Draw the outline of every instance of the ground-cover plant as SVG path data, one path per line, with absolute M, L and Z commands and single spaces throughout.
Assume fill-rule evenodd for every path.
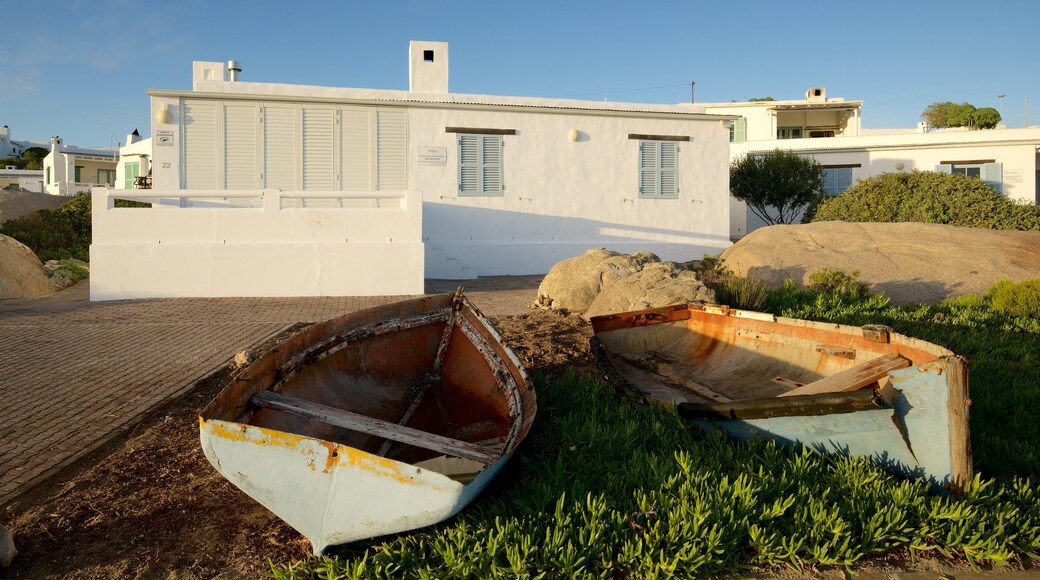
M 733 443 L 719 433 L 707 434 L 693 428 L 670 409 L 619 403 L 613 390 L 598 380 L 573 376 L 552 380 L 537 376 L 540 415 L 524 445 L 486 494 L 450 522 L 423 530 L 334 549 L 331 557 L 271 567 L 275 578 L 402 577 L 649 577 L 705 575 L 761 567 L 818 565 L 851 566 L 862 559 L 893 551 L 904 555 L 929 554 L 996 565 L 1040 550 L 1040 491 L 1031 480 L 975 478 L 962 502 L 931 493 L 923 482 L 901 480 L 858 459 L 825 457 L 812 452 L 784 449 L 771 442 Z
M 705 254 L 700 261 L 690 263 L 687 267 L 697 274 L 699 280 L 715 292 L 717 303 L 740 309 L 755 310 L 760 310 L 765 303 L 768 293 L 768 288 L 749 278 L 737 276 L 725 265 L 725 261 L 721 257 Z
M 987 292 L 985 297 L 994 309 L 1013 316 L 1024 317 L 1040 318 L 1040 278 L 1016 283 L 1006 280 L 1000 281 Z

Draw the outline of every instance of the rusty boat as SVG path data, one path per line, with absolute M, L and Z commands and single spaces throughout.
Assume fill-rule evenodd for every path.
M 536 396 L 528 375 L 492 325 L 460 292 L 414 299 L 352 313 L 307 327 L 243 368 L 200 414 L 200 439 L 205 456 L 224 477 L 308 538 L 316 555 L 329 546 L 418 528 L 442 521 L 460 511 L 495 477 L 530 429 L 536 410 Z
M 968 423 L 969 399 L 967 366 L 962 358 L 942 347 L 892 332 L 887 326 L 869 325 L 862 328 L 800 320 L 718 306 L 690 304 L 593 317 L 592 350 L 605 377 L 627 395 L 658 404 L 675 405 L 679 414 L 705 430 L 720 429 L 738 441 L 761 436 L 783 444 L 808 447 L 826 453 L 865 456 L 876 464 L 906 477 L 926 479 L 934 488 L 959 495 L 972 476 Z

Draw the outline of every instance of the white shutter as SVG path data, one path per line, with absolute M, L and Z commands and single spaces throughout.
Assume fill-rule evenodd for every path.
M 371 113 L 365 110 L 351 109 L 344 109 L 340 112 L 340 188 L 345 191 L 369 191 L 373 189 L 371 175 L 372 160 Z
M 334 110 L 330 108 L 309 108 L 305 107 L 302 111 L 303 135 L 303 164 L 303 189 L 329 191 L 335 188 L 334 154 L 333 141 L 335 128 L 334 119 Z
M 252 104 L 229 104 L 224 106 L 224 176 L 226 189 L 259 189 L 258 146 L 259 107 Z
M 377 111 L 376 116 L 376 150 L 377 154 L 376 165 L 376 190 L 401 191 L 407 189 L 407 114 L 403 111 Z
M 183 122 L 184 132 L 184 165 L 183 170 L 185 189 L 217 189 L 219 186 L 217 182 L 218 139 L 217 128 L 217 103 L 185 101 L 184 106 Z
M 291 191 L 298 189 L 297 180 L 298 156 L 296 108 L 291 106 L 265 105 L 263 114 L 264 126 L 264 187 Z

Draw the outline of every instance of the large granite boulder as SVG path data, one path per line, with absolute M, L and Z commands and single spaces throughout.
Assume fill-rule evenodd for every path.
M 860 280 L 874 291 L 884 292 L 895 304 L 918 303 L 935 303 L 945 299 L 971 293 L 981 294 L 1002 278 L 1017 281 L 1040 278 L 1040 232 L 1005 231 L 919 223 L 868 223 L 818 222 L 809 224 L 771 226 L 754 231 L 722 253 L 725 265 L 735 273 L 776 288 L 789 278 L 801 285 L 807 285 L 811 274 L 825 267 L 850 273 L 858 271 Z
M 695 273 L 674 262 L 659 262 L 647 264 L 640 271 L 606 284 L 584 314 L 585 319 L 600 315 L 680 304 L 695 303 L 716 303 L 715 294 L 698 279 Z
M 36 297 L 51 293 L 47 276 L 39 260 L 33 251 L 16 240 L 7 236 L 0 235 L 0 299 Z
M 639 252 L 629 255 L 623 254 L 604 248 L 589 249 L 580 256 L 562 261 L 553 266 L 540 284 L 534 307 L 581 312 L 587 310 L 604 286 L 616 280 L 640 271 L 646 264 L 661 261 L 656 255 L 648 252 Z

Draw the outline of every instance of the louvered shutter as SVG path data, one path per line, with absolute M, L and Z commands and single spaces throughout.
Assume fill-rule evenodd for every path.
M 303 190 L 329 191 L 335 189 L 334 152 L 333 141 L 335 129 L 334 116 L 335 111 L 330 108 L 304 108 L 302 112 L 303 134 Z
M 297 180 L 297 153 L 298 149 L 297 134 L 296 108 L 292 107 L 265 105 L 263 115 L 264 137 L 264 162 L 263 181 L 264 187 L 291 191 L 298 189 Z
M 124 165 L 124 189 L 134 189 L 135 183 L 135 178 L 139 176 L 140 170 L 140 162 L 129 162 Z
M 489 195 L 501 195 L 504 190 L 502 149 L 503 150 L 502 136 L 498 135 L 459 135 L 459 195 L 470 195 L 474 196 Z
M 502 137 L 499 135 L 485 135 L 482 140 L 483 168 L 482 174 L 483 180 L 483 192 L 485 195 L 494 194 L 502 194 L 504 189 L 503 178 L 502 149 Z
M 981 179 L 994 189 L 998 194 L 1002 194 L 1002 165 L 999 163 L 987 163 L 982 165 L 981 175 Z
M 224 105 L 224 167 L 225 189 L 255 189 L 259 188 L 258 143 L 259 109 L 256 105 L 249 104 L 245 105 Z
M 678 143 L 674 142 L 659 142 L 660 152 L 660 175 L 659 180 L 660 188 L 658 194 L 659 196 L 673 198 L 677 196 L 678 192 Z
M 184 105 L 183 121 L 184 139 L 184 152 L 183 175 L 185 189 L 217 189 L 219 186 L 217 182 L 218 139 L 217 128 L 217 104 L 187 101 Z
M 943 173 L 950 174 L 952 173 L 952 165 L 950 164 L 935 165 L 935 171 L 939 173 Z
M 733 136 L 731 141 L 734 143 L 742 143 L 746 141 L 746 119 L 740 118 L 733 121 Z
M 345 191 L 368 191 L 373 189 L 371 176 L 372 164 L 371 113 L 363 110 L 345 109 L 340 111 L 340 188 Z
M 377 111 L 376 116 L 376 189 L 382 191 L 404 191 L 407 187 L 407 114 L 402 111 Z
M 640 141 L 640 181 L 639 190 L 641 196 L 657 196 L 659 189 L 658 176 L 659 156 L 660 150 L 658 142 Z
M 830 196 L 835 196 L 840 194 L 851 186 L 852 178 L 852 168 L 824 168 L 824 180 L 823 187 L 824 193 Z

